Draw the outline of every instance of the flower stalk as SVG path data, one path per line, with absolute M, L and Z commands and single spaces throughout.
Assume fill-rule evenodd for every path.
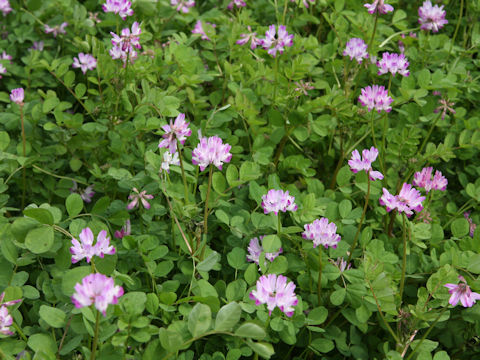
M 354 251 L 358 241 L 358 239 L 361 229 L 366 213 L 368 205 L 370 195 L 371 185 L 371 181 L 369 175 L 367 174 L 368 183 L 367 192 L 365 198 L 365 202 L 363 210 L 359 224 L 355 235 L 354 240 L 350 249 L 350 253 L 348 258 L 347 263 L 350 263 L 351 260 L 353 255 L 353 251 Z
M 96 353 L 98 340 L 99 330 L 100 315 L 100 311 L 96 310 L 96 319 L 94 337 L 92 347 L 90 360 L 95 360 L 96 358 Z

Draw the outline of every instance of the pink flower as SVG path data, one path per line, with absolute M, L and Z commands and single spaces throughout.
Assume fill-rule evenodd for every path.
M 39 42 L 34 41 L 32 47 L 29 49 L 34 50 L 43 51 L 44 47 L 44 43 L 43 41 L 39 41 Z
M 227 8 L 230 10 L 232 10 L 234 5 L 238 7 L 244 7 L 246 6 L 246 2 L 243 0 L 233 0 L 228 4 Z
M 357 38 L 352 38 L 347 42 L 346 47 L 343 53 L 344 56 L 349 56 L 351 60 L 356 59 L 358 63 L 362 63 L 363 59 L 365 59 L 369 57 L 369 55 L 367 51 L 367 45 L 364 41 L 363 39 Z
M 4 51 L 3 51 L 0 57 L 0 60 L 9 60 L 11 64 L 12 56 L 8 54 Z
M 128 200 L 132 200 L 127 206 L 127 210 L 130 210 L 139 206 L 139 202 L 140 200 L 142 204 L 145 209 L 150 209 L 150 205 L 148 201 L 146 200 L 150 200 L 154 198 L 154 196 L 146 193 L 146 189 L 141 192 L 139 192 L 134 186 L 133 190 L 134 194 L 129 195 Z
M 180 153 L 176 152 L 172 155 L 169 151 L 166 151 L 163 155 L 163 161 L 161 165 L 161 170 L 165 171 L 169 174 L 170 165 L 180 165 L 179 154 Z
M 341 239 L 340 235 L 336 234 L 337 228 L 334 222 L 329 223 L 328 219 L 323 217 L 320 219 L 316 219 L 313 223 L 304 225 L 305 230 L 302 234 L 302 237 L 309 240 L 313 240 L 314 248 L 322 244 L 325 248 L 331 247 L 336 248 L 338 243 Z
M 298 81 L 300 82 L 295 82 L 296 87 L 297 86 L 294 90 L 302 93 L 306 96 L 308 96 L 308 92 L 306 91 L 314 89 L 310 82 L 305 82 L 302 80 Z
M 240 45 L 244 45 L 250 42 L 250 48 L 253 50 L 258 46 L 262 45 L 262 40 L 258 38 L 257 37 L 257 33 L 252 31 L 250 26 L 247 26 L 249 33 L 243 33 L 240 35 L 240 39 L 236 41 L 236 44 Z
M 438 32 L 439 29 L 443 28 L 444 25 L 448 24 L 448 20 L 445 19 L 446 13 L 443 9 L 443 5 L 439 7 L 438 5 L 433 6 L 430 0 L 424 1 L 423 5 L 418 9 L 418 13 L 419 17 L 418 21 L 421 25 L 421 29 L 426 30 L 431 30 L 434 32 Z
M 201 20 L 198 20 L 195 25 L 194 29 L 191 32 L 194 34 L 199 34 L 201 35 L 201 39 L 204 40 L 210 41 L 210 39 L 206 33 L 203 27 Z M 210 26 L 214 28 L 216 27 L 216 24 L 208 23 L 210 22 L 205 22 L 205 24 Z
M 230 162 L 232 155 L 230 152 L 231 146 L 227 143 L 223 145 L 222 139 L 217 136 L 213 136 L 208 138 L 204 137 L 200 138 L 200 142 L 197 146 L 192 153 L 192 161 L 194 165 L 199 165 L 201 171 L 202 171 L 211 164 L 215 165 L 219 170 L 222 170 L 222 166 L 224 162 Z
M 436 190 L 445 191 L 448 183 L 448 180 L 443 176 L 441 172 L 437 170 L 434 176 L 432 181 L 432 177 L 431 179 L 433 168 L 431 167 L 423 168 L 421 172 L 416 172 L 414 175 L 413 185 L 423 188 L 428 192 L 431 190 Z
M 262 245 L 260 245 L 259 240 L 257 237 L 251 238 L 248 248 L 249 255 L 248 253 L 247 257 L 247 261 L 253 262 L 257 264 L 258 266 L 259 262 L 259 258 L 262 252 L 264 251 Z M 265 253 L 265 259 L 269 260 L 271 262 L 283 252 L 283 248 L 280 248 L 277 252 L 273 253 Z M 260 240 L 263 240 L 264 236 L 260 236 Z
M 293 316 L 294 310 L 293 306 L 297 306 L 298 300 L 294 291 L 296 287 L 293 282 L 287 282 L 287 277 L 280 275 L 270 274 L 261 276 L 257 281 L 256 286 L 257 289 L 252 291 L 250 294 L 250 299 L 255 300 L 255 305 L 267 304 L 270 316 L 275 307 L 277 307 L 289 317 Z
M 122 239 L 122 238 L 131 234 L 131 224 L 129 219 L 127 219 L 124 226 L 119 231 L 115 231 L 114 236 L 118 239 Z
M 438 101 L 440 105 L 435 110 L 434 108 L 434 113 L 438 113 L 438 112 L 442 111 L 441 118 L 443 120 L 445 119 L 447 112 L 450 112 L 452 114 L 456 114 L 456 112 L 453 108 L 453 107 L 455 104 L 455 103 L 450 101 L 447 99 L 441 99 Z
M 134 13 L 132 9 L 131 8 L 131 2 L 126 0 L 106 0 L 106 3 L 102 5 L 104 12 L 112 12 L 119 15 L 122 19 L 123 20 L 125 20 L 127 16 L 132 16 Z
M 372 111 L 372 109 L 376 109 L 379 113 L 383 110 L 389 113 L 392 109 L 390 105 L 394 100 L 389 96 L 387 91 L 383 86 L 373 85 L 362 89 L 358 100 L 362 105 L 367 107 L 368 111 Z
M 279 211 L 285 212 L 288 211 L 296 211 L 298 207 L 295 203 L 295 197 L 290 195 L 288 191 L 270 189 L 267 194 L 262 196 L 262 201 L 261 205 L 264 209 L 264 213 L 267 214 L 273 211 L 277 216 Z
M 1 307 L 0 305 L 0 334 L 7 335 L 13 335 L 13 331 L 10 331 L 10 327 L 13 323 L 13 319 L 12 317 L 9 313 L 7 307 L 2 305 Z
M 170 0 L 171 6 L 176 6 L 176 10 L 180 12 L 187 13 L 189 12 L 189 8 L 195 6 L 195 1 L 191 0 Z
M 366 149 L 362 150 L 362 158 L 356 149 L 352 152 L 352 156 L 348 163 L 352 171 L 352 172 L 356 173 L 363 170 L 369 175 L 370 180 L 374 181 L 378 179 L 383 179 L 383 174 L 377 171 L 372 171 L 372 167 L 371 165 L 376 159 L 378 155 L 378 151 L 375 147 L 371 147 L 370 150 Z
M 368 13 L 373 14 L 377 12 L 380 14 L 388 14 L 386 13 L 391 12 L 395 9 L 392 6 L 384 3 L 384 0 L 376 0 L 371 4 L 367 4 L 363 5 L 368 9 Z
M 16 88 L 11 91 L 10 96 L 11 101 L 21 106 L 23 105 L 24 97 L 24 89 L 22 88 Z
M 11 13 L 12 9 L 8 0 L 0 0 L 0 10 L 3 14 L 3 16 L 6 16 L 10 11 Z
M 5 307 L 11 306 L 18 303 L 22 301 L 22 299 L 13 300 L 5 302 L 3 302 L 3 300 L 5 296 L 5 292 L 4 292 L 0 294 L 0 306 L 7 306 Z
M 303 5 L 307 8 L 309 8 L 309 1 L 312 4 L 316 3 L 315 2 L 315 0 L 302 0 Z M 298 0 L 289 0 L 292 2 L 296 2 Z
M 449 302 L 452 306 L 456 306 L 459 301 L 461 302 L 462 306 L 467 307 L 471 307 L 475 304 L 476 300 L 480 300 L 480 294 L 472 292 L 466 281 L 462 275 L 458 276 L 461 282 L 460 284 L 456 284 L 448 283 L 444 285 L 447 289 L 448 288 L 451 295 Z
M 93 56 L 89 54 L 79 53 L 78 58 L 74 57 L 74 59 L 72 67 L 75 68 L 81 68 L 82 72 L 86 75 L 87 70 L 91 70 L 95 69 L 97 65 L 97 61 L 96 60 Z
M 425 200 L 425 197 L 421 195 L 419 191 L 413 188 L 411 184 L 404 183 L 401 190 L 399 194 L 394 196 L 395 195 L 390 194 L 386 188 L 383 188 L 383 194 L 379 200 L 380 204 L 386 206 L 388 212 L 397 209 L 399 213 L 403 212 L 409 217 L 413 214 L 413 210 L 417 212 L 421 212 L 423 208 L 422 201 Z
M 273 55 L 271 56 L 276 57 L 277 52 L 283 54 L 285 46 L 293 47 L 293 41 L 294 35 L 287 33 L 286 26 L 282 25 L 278 26 L 278 34 L 276 37 L 276 29 L 275 25 L 270 25 L 268 29 L 265 34 L 265 39 L 262 39 L 262 45 L 265 50 L 268 50 L 268 54 Z
M 382 59 L 377 63 L 378 69 L 379 67 L 378 76 L 390 72 L 394 77 L 396 73 L 398 73 L 404 76 L 409 76 L 410 73 L 408 69 L 409 63 L 406 58 L 404 54 L 400 54 L 384 52 L 382 56 Z
M 110 239 L 107 235 L 107 231 L 103 230 L 98 234 L 96 243 L 97 244 L 93 245 L 94 235 L 89 227 L 82 229 L 82 230 L 79 236 L 80 242 L 76 239 L 72 238 L 71 242 L 73 246 L 69 248 L 72 255 L 72 263 L 75 263 L 85 258 L 87 262 L 90 262 L 93 256 L 97 256 L 103 258 L 105 254 L 111 255 L 115 254 L 115 248 L 110 245 Z
M 65 29 L 68 24 L 67 22 L 64 22 L 60 25 L 59 25 L 52 27 L 46 24 L 44 25 L 44 29 L 45 33 L 52 33 L 55 38 L 56 38 L 58 34 L 66 34 L 66 30 Z
M 7 72 L 6 68 L 2 65 L 4 64 L 0 64 L 0 74 L 4 74 L 8 73 Z M 0 79 L 1 78 L 3 77 L 0 75 Z
M 161 127 L 166 133 L 162 135 L 163 139 L 158 146 L 160 148 L 169 148 L 170 153 L 173 154 L 177 151 L 177 141 L 183 145 L 185 142 L 187 137 L 191 135 L 191 129 L 188 127 L 190 123 L 185 122 L 185 114 L 180 113 L 175 120 L 175 122 L 170 121 L 170 125 L 165 125 Z
M 467 220 L 469 224 L 469 233 L 470 237 L 474 238 L 474 234 L 477 226 L 475 223 L 474 224 L 472 218 L 470 218 L 470 212 L 466 212 L 465 211 L 464 216 Z
M 351 268 L 351 264 L 348 264 L 347 266 L 347 261 L 345 261 L 343 257 L 339 257 L 335 262 L 332 260 L 330 260 L 340 271 L 342 273 L 346 270 L 350 269 Z M 347 255 L 349 254 L 347 251 Z
M 82 279 L 82 283 L 77 283 L 74 288 L 75 292 L 71 298 L 72 301 L 76 308 L 81 308 L 94 304 L 97 310 L 101 312 L 105 317 L 108 305 L 118 303 L 118 298 L 124 294 L 124 289 L 120 286 L 115 286 L 113 279 L 99 273 L 98 273 L 88 275 Z
M 133 22 L 131 30 L 127 28 L 122 29 L 121 36 L 117 35 L 116 33 L 110 32 L 112 36 L 112 40 L 111 40 L 113 47 L 109 52 L 113 60 L 114 59 L 121 59 L 123 62 L 125 67 L 127 59 L 133 64 L 137 57 L 137 53 L 134 48 L 138 49 L 142 48 L 139 42 L 140 38 L 141 30 L 140 26 L 138 22 Z
M 83 190 L 79 189 L 76 181 L 73 181 L 73 185 L 71 189 L 70 187 L 70 192 L 73 193 L 78 193 L 81 197 L 84 202 L 89 203 L 91 202 L 93 197 L 95 193 L 93 190 L 94 185 L 90 185 L 88 186 Z

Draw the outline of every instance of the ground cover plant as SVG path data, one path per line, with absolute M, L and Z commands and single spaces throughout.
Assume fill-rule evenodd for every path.
M 420 1 L 393 0 L 359 1 L 331 0 L 86 0 L 0 0 L 0 359 L 228 359 L 475 359 L 480 357 L 480 252 L 480 158 L 479 61 L 480 29 L 480 1 L 470 0 Z

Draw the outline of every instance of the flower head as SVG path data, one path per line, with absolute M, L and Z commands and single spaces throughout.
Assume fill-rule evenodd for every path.
M 343 53 L 344 56 L 349 56 L 351 61 L 355 58 L 357 62 L 361 64 L 363 60 L 369 57 L 369 55 L 367 51 L 367 45 L 364 41 L 363 39 L 357 38 L 352 38 L 347 42 L 346 47 Z
M 67 22 L 64 22 L 60 25 L 59 25 L 52 27 L 48 26 L 50 25 L 45 24 L 44 29 L 45 33 L 52 33 L 55 38 L 56 38 L 58 34 L 66 34 L 66 30 L 65 29 L 68 24 Z
M 390 53 L 386 52 L 382 54 L 382 59 L 377 63 L 378 69 L 379 67 L 378 74 L 379 75 L 385 74 L 389 72 L 394 76 L 398 73 L 404 76 L 409 76 L 410 73 L 408 69 L 409 63 L 404 54 Z
M 7 307 L 2 305 L 1 307 L 0 305 L 0 334 L 7 335 L 13 335 L 13 332 L 10 331 L 10 327 L 13 323 L 13 319 L 11 315 L 9 313 Z
M 377 12 L 380 14 L 388 14 L 386 13 L 391 12 L 395 9 L 392 6 L 384 3 L 384 0 L 376 0 L 371 4 L 366 4 L 363 6 L 367 8 L 367 9 L 370 14 L 374 14 Z
M 371 147 L 370 150 L 366 149 L 362 150 L 362 158 L 356 149 L 352 152 L 352 156 L 348 163 L 352 171 L 352 172 L 356 173 L 363 170 L 369 175 L 369 179 L 373 181 L 379 179 L 383 179 L 383 174 L 377 171 L 372 171 L 372 164 L 376 159 L 378 155 L 378 151 L 375 147 Z
M 278 51 L 282 55 L 286 46 L 290 47 L 293 46 L 293 41 L 294 35 L 287 33 L 286 26 L 282 25 L 278 26 L 278 35 L 276 32 L 276 26 L 271 24 L 265 34 L 265 39 L 262 39 L 262 45 L 265 50 L 268 50 L 268 54 L 272 55 L 275 58 Z
M 467 220 L 469 224 L 469 233 L 470 237 L 474 238 L 474 235 L 477 225 L 475 224 L 470 216 L 470 212 L 466 212 L 465 211 L 464 216 Z
M 137 57 L 137 53 L 135 49 L 140 49 L 141 47 L 139 40 L 140 40 L 141 29 L 138 22 L 132 23 L 131 32 L 129 28 L 123 28 L 120 36 L 115 33 L 111 32 L 110 33 L 112 36 L 112 40 L 111 40 L 113 47 L 109 52 L 113 60 L 114 59 L 121 59 L 125 67 L 127 60 L 133 63 Z
M 171 6 L 175 6 L 177 11 L 185 13 L 188 13 L 190 8 L 194 6 L 195 6 L 195 1 L 191 0 L 170 0 Z
M 94 24 L 97 23 L 101 23 L 101 21 L 98 17 L 98 12 L 88 12 L 89 18 L 88 16 L 89 20 L 91 20 Z
M 389 96 L 387 91 L 384 86 L 373 85 L 362 89 L 361 94 L 358 99 L 362 105 L 367 107 L 368 111 L 372 111 L 372 109 L 376 109 L 379 113 L 383 110 L 389 113 L 392 109 L 390 105 L 394 100 Z
M 430 0 L 424 1 L 423 5 L 418 9 L 418 13 L 419 17 L 418 21 L 421 25 L 421 29 L 426 30 L 430 30 L 437 33 L 439 29 L 443 28 L 444 25 L 448 24 L 448 20 L 445 19 L 446 13 L 443 9 L 443 5 L 439 7 L 438 5 L 433 6 Z
M 255 237 L 251 239 L 248 248 L 249 255 L 248 253 L 247 257 L 247 261 L 253 262 L 257 264 L 258 266 L 259 262 L 259 259 L 262 252 L 264 251 L 262 245 L 260 245 L 259 238 Z M 283 252 L 283 248 L 280 248 L 277 252 L 273 253 L 265 253 L 265 259 L 270 261 L 271 262 Z M 263 240 L 264 236 L 260 236 L 260 240 Z
M 188 127 L 190 123 L 185 121 L 185 114 L 180 113 L 175 120 L 175 123 L 170 120 L 170 124 L 168 124 L 161 127 L 166 133 L 162 135 L 163 139 L 158 146 L 160 148 L 168 148 L 170 153 L 173 154 L 177 151 L 177 141 L 183 145 L 185 142 L 187 137 L 191 135 L 191 129 Z
M 150 200 L 154 198 L 154 196 L 146 193 L 146 190 L 139 192 L 137 188 L 134 187 L 133 190 L 134 194 L 129 195 L 128 200 L 132 200 L 127 206 L 127 210 L 130 210 L 139 206 L 139 201 L 140 201 L 145 209 L 150 209 L 150 203 L 146 200 Z
M 218 169 L 222 170 L 222 166 L 224 162 L 230 162 L 232 155 L 230 152 L 231 146 L 227 143 L 223 145 L 222 139 L 217 136 L 213 136 L 208 138 L 204 137 L 200 138 L 200 142 L 197 146 L 192 153 L 192 160 L 193 164 L 200 166 L 200 170 L 202 171 L 211 164 L 215 165 Z
M 444 285 L 447 289 L 448 288 L 451 295 L 449 302 L 452 306 L 456 306 L 459 301 L 461 302 L 462 306 L 467 307 L 471 307 L 475 304 L 476 300 L 480 300 L 480 294 L 472 292 L 465 279 L 463 276 L 458 276 L 461 282 L 462 283 L 456 284 L 448 283 Z
M 250 42 L 250 48 L 253 50 L 258 46 L 262 45 L 262 40 L 258 38 L 257 39 L 257 34 L 256 32 L 252 32 L 251 26 L 247 26 L 249 33 L 243 33 L 240 35 L 240 39 L 236 41 L 236 44 L 240 45 L 244 45 Z
M 11 91 L 10 96 L 11 101 L 14 102 L 19 105 L 23 105 L 24 95 L 24 89 L 22 88 L 16 88 Z
M 411 184 L 404 183 L 400 192 L 398 195 L 394 195 L 390 194 L 386 188 L 383 188 L 383 194 L 380 198 L 379 201 L 381 205 L 386 206 L 388 212 L 397 209 L 399 213 L 403 212 L 409 217 L 413 214 L 413 210 L 417 212 L 421 212 L 423 208 L 422 201 L 425 200 L 425 197 L 421 195 L 419 191 L 413 188 Z
M 0 10 L 3 14 L 3 16 L 6 16 L 8 13 L 12 11 L 12 9 L 8 0 L 0 0 Z
M 199 34 L 201 35 L 201 39 L 204 40 L 210 41 L 210 39 L 206 33 L 203 27 L 202 21 L 200 20 L 198 20 L 195 25 L 194 29 L 191 32 L 194 34 Z M 206 25 L 209 25 L 214 28 L 216 27 L 216 24 L 208 23 L 210 22 L 205 22 Z
M 279 211 L 285 212 L 288 211 L 296 211 L 298 207 L 295 203 L 295 197 L 290 195 L 288 191 L 270 189 L 267 194 L 262 196 L 262 201 L 261 205 L 264 209 L 264 213 L 267 214 L 273 211 L 277 216 Z
M 34 41 L 32 47 L 29 49 L 34 50 L 43 51 L 44 47 L 44 42 L 42 41 L 37 41 L 39 42 Z
M 169 151 L 166 151 L 163 155 L 163 161 L 161 165 L 161 170 L 165 171 L 169 174 L 170 165 L 180 165 L 179 154 L 180 153 L 176 152 L 172 155 Z
M 342 273 L 346 270 L 350 269 L 351 268 L 351 264 L 347 264 L 347 260 L 346 262 L 343 257 L 339 257 L 336 261 L 330 260 L 340 271 Z M 349 252 L 347 252 L 347 255 L 349 255 Z
M 128 218 L 125 222 L 125 225 L 119 230 L 115 231 L 114 236 L 118 239 L 122 239 L 122 238 L 131 234 L 131 224 L 129 219 Z
M 414 175 L 413 185 L 423 188 L 428 192 L 431 190 L 436 190 L 445 191 L 448 183 L 448 180 L 443 176 L 441 172 L 437 170 L 432 181 L 432 175 L 433 167 L 427 167 L 423 168 L 421 172 L 416 172 Z
M 82 279 L 82 283 L 77 283 L 74 288 L 75 292 L 71 299 L 76 308 L 81 308 L 94 304 L 97 310 L 99 310 L 106 317 L 106 311 L 109 304 L 118 304 L 118 298 L 122 296 L 124 292 L 122 286 L 115 286 L 113 279 L 99 273 L 95 273 L 86 276 Z
M 70 251 L 72 255 L 72 263 L 75 263 L 85 258 L 87 262 L 90 262 L 93 256 L 97 256 L 103 258 L 105 254 L 111 255 L 115 254 L 115 249 L 110 243 L 110 239 L 107 235 L 107 231 L 103 230 L 98 234 L 96 243 L 97 244 L 93 245 L 94 235 L 89 227 L 83 229 L 79 235 L 80 241 L 74 238 L 71 239 L 72 247 L 70 247 Z
M 1 74 L 6 74 L 7 72 L 6 68 L 2 65 L 4 64 L 0 64 L 0 78 L 2 78 Z
M 308 96 L 308 90 L 313 90 L 314 88 L 311 84 L 310 82 L 305 82 L 302 80 L 298 81 L 300 82 L 295 82 L 296 87 L 297 86 L 294 90 L 299 93 L 303 93 L 306 96 Z
M 78 193 L 81 197 L 84 202 L 89 203 L 91 202 L 93 197 L 95 193 L 93 190 L 94 184 L 88 186 L 83 190 L 80 189 L 76 181 L 73 181 L 73 185 L 71 189 L 70 187 L 70 192 L 73 193 Z
M 230 10 L 232 10 L 234 6 L 240 7 L 244 7 L 246 6 L 246 2 L 243 0 L 233 0 L 228 4 L 227 8 Z
M 444 120 L 446 116 L 447 112 L 449 112 L 452 114 L 456 114 L 456 112 L 453 108 L 453 107 L 455 104 L 455 103 L 448 100 L 449 99 L 443 99 L 443 98 L 438 101 L 440 105 L 435 109 L 434 110 L 435 113 L 439 113 L 440 111 L 442 112 L 441 117 L 442 120 Z
M 313 240 L 314 248 L 322 244 L 325 248 L 331 247 L 336 248 L 338 243 L 341 239 L 340 235 L 336 234 L 337 226 L 332 221 L 330 224 L 327 218 L 322 218 L 320 219 L 316 219 L 313 223 L 304 225 L 305 230 L 302 234 L 302 237 L 309 240 Z
M 275 307 L 277 307 L 289 317 L 293 316 L 294 310 L 293 306 L 298 305 L 298 300 L 294 291 L 296 287 L 293 282 L 287 282 L 287 277 L 280 275 L 270 274 L 261 276 L 257 281 L 256 286 L 256 290 L 253 290 L 250 294 L 250 299 L 255 300 L 255 305 L 267 304 L 270 316 Z
M 78 57 L 74 57 L 74 59 L 72 67 L 75 68 L 81 68 L 82 72 L 86 75 L 87 70 L 91 70 L 95 69 L 97 65 L 97 61 L 96 60 L 93 56 L 89 54 L 80 53 L 79 52 Z
M 112 12 L 119 15 L 122 19 L 123 20 L 125 20 L 127 16 L 132 16 L 134 13 L 132 8 L 131 10 L 131 2 L 127 0 L 106 0 L 106 3 L 102 5 L 104 12 Z

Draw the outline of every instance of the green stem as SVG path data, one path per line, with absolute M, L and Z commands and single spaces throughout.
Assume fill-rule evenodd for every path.
M 276 58 L 275 56 L 274 74 L 274 88 L 273 99 L 273 103 L 275 103 L 276 99 L 277 88 L 278 80 L 278 55 Z
M 92 347 L 90 360 L 95 360 L 96 358 L 96 354 L 98 338 L 99 331 L 100 313 L 97 309 L 96 311 L 96 320 L 94 337 Z
M 429 328 L 421 339 L 417 346 L 413 349 L 411 354 L 408 356 L 407 360 L 410 360 L 417 350 L 418 349 L 420 348 L 423 342 L 429 334 L 441 317 L 447 308 L 445 306 L 435 320 Z
M 318 277 L 317 292 L 318 306 L 322 305 L 321 304 L 321 289 L 322 272 L 323 268 L 322 257 L 322 245 L 319 245 L 319 272 Z
M 384 47 L 387 43 L 395 37 L 399 35 L 407 33 L 416 31 L 420 29 L 420 27 L 418 27 L 414 28 L 405 30 L 395 33 L 390 36 L 379 45 L 379 49 L 380 48 Z
M 369 42 L 368 48 L 371 53 L 371 46 L 372 46 L 376 31 L 377 27 L 378 19 L 378 10 L 375 14 L 374 27 L 371 38 Z
M 12 325 L 15 329 L 17 332 L 26 343 L 28 340 L 24 333 L 22 332 L 21 328 L 17 325 L 15 321 L 14 322 L 13 320 Z
M 375 137 L 374 123 L 375 117 L 375 113 L 373 109 L 372 108 L 371 125 L 372 140 L 374 147 L 378 149 L 378 148 Z M 383 169 L 382 170 L 383 172 Z
M 282 228 L 281 217 L 280 211 L 277 216 L 278 220 L 277 225 L 277 231 L 279 237 L 282 232 Z
M 89 184 L 81 180 L 76 179 L 69 177 L 57 175 L 53 173 L 43 169 L 36 165 L 32 165 L 32 167 L 44 173 L 57 178 L 70 180 L 73 181 L 74 181 L 80 184 L 86 185 L 88 186 Z
M 214 166 L 210 165 L 209 174 L 208 184 L 205 202 L 204 217 L 204 232 L 205 240 L 208 235 L 208 206 L 211 189 L 212 181 L 213 167 Z M 200 257 L 200 262 L 203 258 L 204 252 L 205 252 L 206 244 L 205 244 Z M 197 252 L 200 246 L 200 241 L 198 237 L 197 240 Z
M 456 39 L 461 22 L 463 16 L 464 0 L 461 0 L 460 7 L 460 11 L 459 16 L 457 20 L 457 23 L 453 37 L 450 44 L 449 51 L 445 62 L 444 69 L 447 65 L 453 48 L 454 43 Z
M 182 178 L 184 186 L 185 200 L 186 204 L 190 203 L 189 202 L 188 193 L 188 187 L 185 172 L 182 157 L 182 152 L 181 150 L 179 141 L 177 139 L 177 147 L 179 154 L 179 158 L 182 176 Z
M 23 153 L 23 157 L 26 157 L 26 138 L 24 126 L 24 122 L 23 105 L 19 105 L 21 122 L 22 139 Z M 25 204 L 26 186 L 26 171 L 25 167 L 23 167 L 22 174 L 22 178 L 23 186 L 22 193 L 21 208 L 23 209 Z
M 365 202 L 363 210 L 359 224 L 355 235 L 354 240 L 350 249 L 350 254 L 347 261 L 347 265 L 350 262 L 353 256 L 353 252 L 355 249 L 361 229 L 366 213 L 369 200 L 371 185 L 371 181 L 369 175 L 370 174 L 367 174 L 368 178 L 368 184 L 367 193 L 365 198 Z
M 402 300 L 403 296 L 405 278 L 406 268 L 407 245 L 407 236 L 406 238 L 407 228 L 406 215 L 402 213 L 403 217 L 403 248 L 402 267 L 402 271 L 400 283 L 400 291 L 399 289 L 400 300 Z
M 288 5 L 288 1 L 290 0 L 285 0 L 284 3 L 284 7 L 282 19 L 282 24 L 285 25 L 286 25 L 285 20 L 286 22 L 286 16 Z
M 127 351 L 128 339 L 130 335 L 131 329 L 131 325 L 130 322 L 128 326 L 127 335 L 124 344 L 123 354 L 123 358 L 124 360 L 126 359 Z
M 434 121 L 427 134 L 427 135 L 421 145 L 421 146 L 417 152 L 417 156 L 418 155 L 421 153 L 430 137 L 437 123 L 441 117 L 442 113 L 440 111 L 437 117 Z

